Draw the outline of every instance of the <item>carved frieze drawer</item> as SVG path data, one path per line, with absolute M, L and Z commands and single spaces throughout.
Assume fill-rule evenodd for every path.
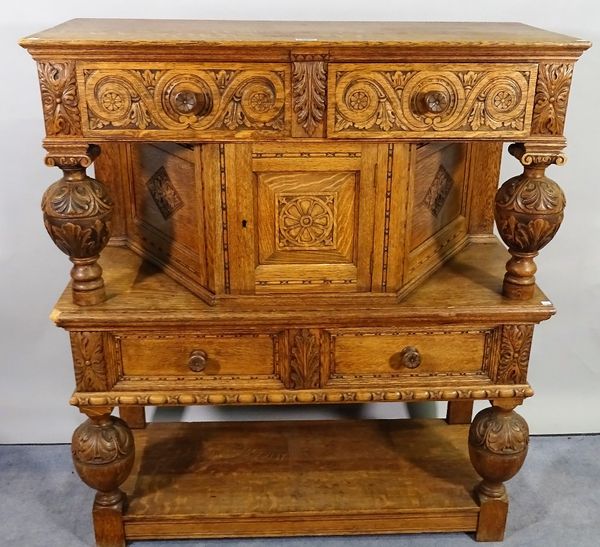
M 440 379 L 446 382 L 454 378 L 460 382 L 470 379 L 490 378 L 494 373 L 494 352 L 496 340 L 496 330 L 484 328 L 451 328 L 417 331 L 398 329 L 363 329 L 359 331 L 346 329 L 328 332 L 329 352 L 329 385 L 348 384 L 364 385 L 365 382 L 391 382 L 396 381 L 409 382 L 413 379 L 419 381 L 427 378 Z
M 171 383 L 181 381 L 188 383 L 194 381 L 203 386 L 218 387 L 222 384 L 231 387 L 231 382 L 235 381 L 237 387 L 281 387 L 278 369 L 278 355 L 281 336 L 277 333 L 220 333 L 205 334 L 159 334 L 151 333 L 125 334 L 114 336 L 115 351 L 120 382 L 162 382 Z
M 536 64 L 380 64 L 366 64 L 332 63 L 329 67 L 328 92 L 328 136 L 340 138 L 364 137 L 387 138 L 514 138 L 526 136 L 530 131 L 537 71 Z
M 84 136 L 110 137 L 117 134 L 121 137 L 143 137 L 149 139 L 178 140 L 197 137 L 209 138 L 289 136 L 290 103 L 285 98 L 289 96 L 287 87 L 290 80 L 288 64 L 271 64 L 267 66 L 255 63 L 187 64 L 154 63 L 150 65 L 135 63 L 86 63 L 77 65 L 77 77 L 80 100 L 82 131 Z

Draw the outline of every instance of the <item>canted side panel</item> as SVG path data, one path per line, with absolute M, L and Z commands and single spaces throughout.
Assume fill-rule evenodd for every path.
M 214 140 L 232 137 L 270 138 L 290 135 L 291 118 L 290 69 L 289 64 L 274 64 L 266 65 L 247 63 L 196 64 L 174 63 L 106 63 L 78 62 L 77 67 L 77 83 L 79 92 L 82 132 L 85 137 L 109 138 L 116 135 L 123 139 L 177 141 L 192 139 Z
M 165 268 L 168 273 L 176 273 L 192 284 L 204 287 L 208 285 L 203 189 L 194 151 L 191 147 L 165 143 L 160 145 L 148 144 L 132 145 L 131 150 L 131 178 L 129 187 L 130 203 L 130 237 L 132 242 L 145 257 Z
M 457 143 L 435 143 L 419 147 L 414 155 L 413 172 L 409 185 L 407 204 L 407 224 L 404 279 L 404 288 L 412 286 L 430 272 L 438 268 L 465 244 L 468 227 L 468 199 L 466 170 L 468 151 L 468 145 Z

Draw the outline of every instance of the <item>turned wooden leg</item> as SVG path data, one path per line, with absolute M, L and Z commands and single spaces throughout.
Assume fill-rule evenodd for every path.
M 446 420 L 449 425 L 460 424 L 469 424 L 471 423 L 473 408 L 473 401 L 448 401 L 447 408 Z
M 131 429 L 144 429 L 146 426 L 145 406 L 123 406 L 119 408 L 119 412 L 120 418 L 124 420 Z
M 42 198 L 42 206 L 45 226 L 50 236 L 59 249 L 68 255 L 73 264 L 71 272 L 73 301 L 79 305 L 84 306 L 97 304 L 105 300 L 105 293 L 101 267 L 97 263 L 101 251 L 107 244 L 110 236 L 109 223 L 112 215 L 113 205 L 103 184 L 86 175 L 86 167 L 90 165 L 99 153 L 98 147 L 92 146 L 81 152 L 81 147 L 55 150 L 50 148 L 45 162 L 49 165 L 57 165 L 63 172 L 63 177 L 49 187 Z
M 112 409 L 91 410 L 84 410 L 90 418 L 75 430 L 72 440 L 72 455 L 75 469 L 83 481 L 89 486 L 97 491 L 93 509 L 93 520 L 97 547 L 125 547 L 125 537 L 122 516 L 126 500 L 124 494 L 119 488 L 131 471 L 134 460 L 134 441 L 131 431 L 124 421 L 109 414 Z
M 534 292 L 536 266 L 534 260 L 540 250 L 551 241 L 561 225 L 565 203 L 565 197 L 559 185 L 544 175 L 546 167 L 553 163 L 564 164 L 564 157 L 560 152 L 532 151 L 524 144 L 514 144 L 509 147 L 509 152 L 520 160 L 524 167 L 523 174 L 509 179 L 498 190 L 495 201 L 495 218 L 500 236 L 509 248 L 511 258 L 507 263 L 503 286 L 503 294 L 511 299 L 530 299 Z
M 513 477 L 520 469 L 525 459 L 528 447 L 529 433 L 526 421 L 509 407 L 492 406 L 481 411 L 476 415 L 470 428 L 468 441 L 470 458 L 475 469 L 484 480 L 477 486 L 475 493 L 480 505 L 480 511 L 476 536 L 477 541 L 501 541 L 504 536 L 508 510 L 508 497 L 503 483 Z

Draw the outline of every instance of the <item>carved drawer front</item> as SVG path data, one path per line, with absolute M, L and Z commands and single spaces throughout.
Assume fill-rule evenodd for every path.
M 146 65 L 135 63 L 78 63 L 77 75 L 81 107 L 83 135 L 105 137 L 117 133 L 121 136 L 142 137 L 146 139 L 180 140 L 201 136 L 205 140 L 234 136 L 258 136 L 263 137 L 289 135 L 291 105 L 288 100 L 289 64 L 258 64 L 218 63 L 177 64 L 157 63 Z
M 530 130 L 537 70 L 537 64 L 361 64 L 331 63 L 329 67 L 328 100 L 328 137 L 365 137 L 386 138 L 395 137 L 418 138 L 513 138 L 526 136 Z
M 241 388 L 247 384 L 280 385 L 277 364 L 279 345 L 279 337 L 278 333 L 266 334 L 222 333 L 218 334 L 187 334 L 181 335 L 131 334 L 116 336 L 117 353 L 120 357 L 121 371 L 121 380 L 157 380 L 174 381 L 181 379 L 188 381 L 194 379 L 203 384 L 216 384 L 236 380 L 236 387 Z
M 450 377 L 486 377 L 490 374 L 493 334 L 493 329 L 435 330 L 418 332 L 383 330 L 363 330 L 359 332 L 351 330 L 330 331 L 329 336 L 329 384 L 339 383 L 348 384 L 371 381 L 400 379 L 406 381 L 412 378 L 437 377 L 447 382 Z

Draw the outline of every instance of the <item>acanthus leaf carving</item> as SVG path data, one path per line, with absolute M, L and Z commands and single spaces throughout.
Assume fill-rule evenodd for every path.
M 526 381 L 528 365 L 533 333 L 533 325 L 503 325 L 500 346 L 500 354 L 496 378 L 496 382 L 507 384 L 520 384 Z
M 320 383 L 320 357 L 319 342 L 317 336 L 309 329 L 304 328 L 297 331 L 291 331 L 290 335 L 292 340 L 292 344 L 290 354 L 289 387 L 292 389 L 306 389 L 319 387 Z
M 532 120 L 532 134 L 545 135 L 562 135 L 563 131 L 569 94 L 573 71 L 573 64 L 540 64 L 539 68 L 534 101 L 534 108 Z
M 74 136 L 81 135 L 81 122 L 78 104 L 78 93 L 74 61 L 66 62 L 38 62 L 38 75 L 41 92 L 46 131 L 48 136 Z
M 100 391 L 108 388 L 107 381 L 103 337 L 101 332 L 71 332 L 71 344 L 77 389 L 84 391 Z
M 513 411 L 505 411 L 496 407 L 489 407 L 479 412 L 474 419 L 469 432 L 469 445 L 475 448 L 482 448 L 493 454 L 504 455 L 514 455 L 523 453 L 527 449 L 529 438 L 529 430 L 526 422 L 520 415 Z
M 293 109 L 296 115 L 298 123 L 302 126 L 308 136 L 312 137 L 322 121 L 324 116 L 326 105 L 327 61 L 327 56 L 321 55 L 292 55 L 292 77 Z
M 164 166 L 161 166 L 151 177 L 146 184 L 147 187 L 156 205 L 165 220 L 174 215 L 172 214 L 185 205 L 183 201 L 169 177 Z

